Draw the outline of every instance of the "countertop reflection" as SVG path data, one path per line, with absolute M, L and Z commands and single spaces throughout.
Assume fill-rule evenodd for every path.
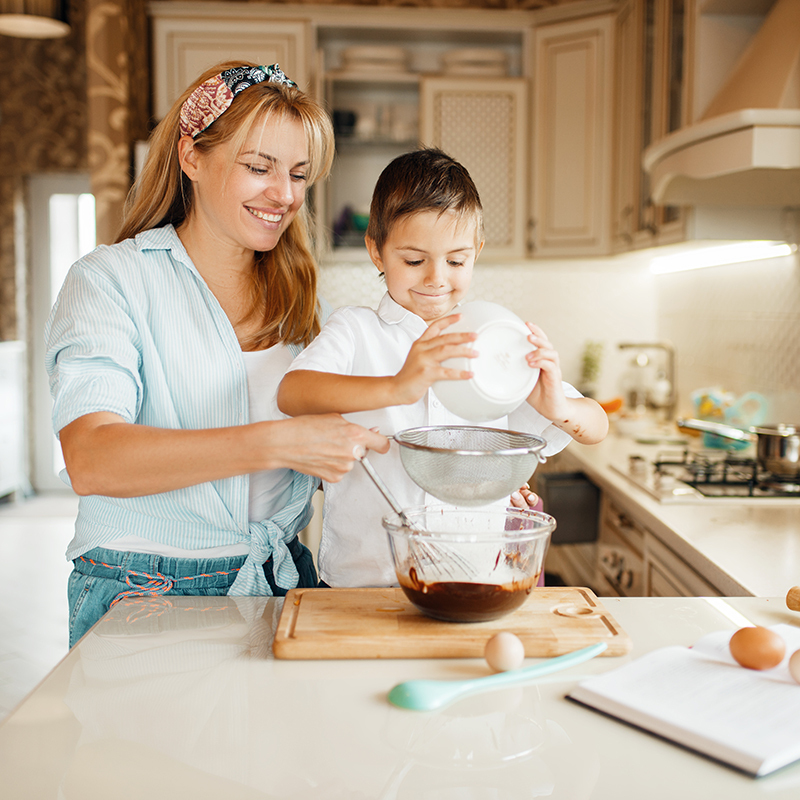
M 635 642 L 631 655 L 597 659 L 527 685 L 469 697 L 437 712 L 411 712 L 390 706 L 385 695 L 396 682 L 413 678 L 461 678 L 489 673 L 481 659 L 293 661 L 273 659 L 271 645 L 282 606 L 279 599 L 178 597 L 131 600 L 117 605 L 0 727 L 0 763 L 7 797 L 77 799 L 141 797 L 143 793 L 198 798 L 416 798 L 592 798 L 727 797 L 796 797 L 800 791 L 800 769 L 793 767 L 758 781 L 563 699 L 581 677 L 610 669 L 657 646 L 691 643 L 710 630 L 736 627 L 720 608 L 702 599 L 603 599 L 604 604 Z M 725 602 L 755 622 L 800 622 L 778 599 L 731 598 Z

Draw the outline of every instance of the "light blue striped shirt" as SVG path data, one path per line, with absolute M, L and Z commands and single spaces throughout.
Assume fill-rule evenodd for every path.
M 56 433 L 80 416 L 99 411 L 113 412 L 129 422 L 170 429 L 201 429 L 241 425 L 249 422 L 247 376 L 240 345 L 227 316 L 189 258 L 172 225 L 166 225 L 112 246 L 101 246 L 77 262 L 69 272 L 45 328 L 46 362 L 54 402 L 53 422 Z M 273 518 L 256 523 L 248 520 L 249 476 L 238 476 L 144 497 L 124 498 L 93 496 L 81 497 L 74 537 L 66 552 L 68 560 L 128 534 L 181 548 L 196 549 L 247 542 L 251 550 L 228 594 L 238 595 L 271 595 L 261 565 L 271 556 L 277 584 L 287 589 L 297 584 L 297 573 L 286 545 L 311 519 L 310 500 L 319 483 L 318 479 L 295 473 L 290 500 Z M 301 346 L 289 346 L 296 355 Z

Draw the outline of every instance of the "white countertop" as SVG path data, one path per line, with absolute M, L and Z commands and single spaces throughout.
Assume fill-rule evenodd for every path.
M 691 645 L 706 632 L 739 627 L 728 615 L 732 609 L 761 624 L 800 624 L 800 614 L 787 610 L 783 598 L 603 598 L 604 606 L 631 637 L 634 650 L 624 657 L 600 657 L 524 687 L 509 688 L 467 698 L 437 712 L 410 712 L 390 706 L 385 695 L 396 682 L 413 678 L 464 678 L 489 673 L 482 659 L 417 660 L 279 661 L 271 658 L 271 642 L 282 601 L 267 598 L 175 597 L 125 601 L 112 610 L 0 727 L 0 765 L 4 798 L 45 800 L 122 800 L 145 796 L 247 800 L 260 797 L 310 799 L 532 798 L 635 800 L 793 798 L 800 796 L 800 763 L 757 780 L 564 699 L 577 680 L 620 665 L 652 649 L 669 644 Z
M 788 589 L 800 583 L 800 500 L 728 499 L 705 498 L 701 501 L 682 504 L 660 502 L 625 478 L 630 454 L 638 454 L 652 458 L 658 451 L 676 448 L 669 445 L 641 444 L 634 439 L 611 434 L 602 444 L 588 446 L 572 443 L 559 457 L 567 469 L 581 470 L 600 488 L 611 492 L 620 505 L 725 595 L 785 596 Z

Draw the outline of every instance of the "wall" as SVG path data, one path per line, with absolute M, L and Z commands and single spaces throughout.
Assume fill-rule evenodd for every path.
M 692 390 L 715 386 L 738 395 L 755 390 L 768 398 L 769 421 L 797 423 L 800 416 L 800 260 L 798 256 L 655 276 L 647 271 L 652 252 L 607 259 L 537 261 L 507 266 L 478 262 L 468 299 L 485 299 L 505 305 L 519 315 L 542 326 L 559 352 L 564 378 L 575 385 L 580 381 L 582 351 L 588 340 L 604 342 L 601 374 L 596 397 L 601 400 L 619 395 L 621 376 L 627 365 L 626 355 L 617 349 L 619 342 L 670 340 L 675 346 L 679 414 L 693 416 Z M 385 289 L 372 264 L 340 263 L 324 265 L 321 276 L 322 293 L 334 306 L 344 304 L 376 305 Z
M 62 40 L 34 40 L 0 36 L 0 341 L 25 337 L 26 245 L 24 203 L 27 175 L 37 172 L 69 172 L 86 169 L 87 157 L 85 141 L 86 111 L 83 4 L 72 2 L 69 11 L 73 24 L 72 33 Z
M 678 351 L 678 378 L 681 413 L 694 413 L 688 396 L 694 389 L 717 386 L 738 395 L 755 390 L 768 398 L 770 408 L 768 422 L 800 423 L 800 257 L 796 256 L 664 275 L 655 278 L 659 334 L 673 341 Z
M 478 260 L 468 299 L 484 299 L 506 306 L 524 319 L 540 325 L 558 350 L 564 379 L 574 384 L 580 383 L 582 353 L 587 340 L 604 342 L 602 366 L 597 392 L 598 399 L 608 399 L 619 394 L 618 381 L 624 360 L 616 345 L 623 340 L 654 340 L 657 332 L 655 285 L 652 277 L 646 270 L 647 259 L 640 256 L 615 259 L 547 260 L 504 265 Z M 340 263 L 323 266 L 321 281 L 322 291 L 326 299 L 334 305 L 350 304 L 375 306 L 385 290 L 376 268 L 370 264 Z

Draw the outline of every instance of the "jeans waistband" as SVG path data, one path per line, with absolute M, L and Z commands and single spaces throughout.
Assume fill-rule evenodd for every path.
M 167 594 L 174 588 L 190 588 L 198 590 L 212 588 L 228 588 L 234 581 L 245 560 L 245 556 L 236 556 L 196 559 L 112 550 L 99 547 L 90 550 L 73 560 L 74 568 L 80 573 L 117 580 L 126 583 L 130 588 L 122 592 L 112 601 L 111 607 L 126 597 L 150 596 Z M 286 544 L 293 558 L 298 558 L 303 548 L 296 536 Z M 265 564 L 271 563 L 271 558 Z

